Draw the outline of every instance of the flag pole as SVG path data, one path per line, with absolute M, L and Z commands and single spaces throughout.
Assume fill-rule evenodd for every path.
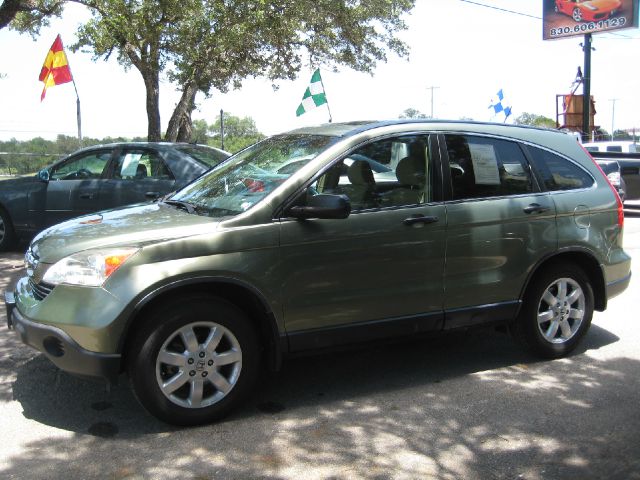
M 81 111 L 79 95 L 77 89 L 75 82 L 75 79 L 73 79 L 73 83 L 77 98 L 77 123 L 78 137 L 79 141 L 82 141 L 81 117 Z
M 332 117 L 329 105 L 328 99 L 326 95 L 326 89 L 323 82 L 322 78 L 320 75 L 320 80 L 323 90 L 325 94 L 325 98 L 328 111 L 329 115 L 329 123 L 332 123 Z

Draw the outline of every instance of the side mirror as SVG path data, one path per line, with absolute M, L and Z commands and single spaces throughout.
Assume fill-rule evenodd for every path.
M 308 198 L 307 206 L 294 206 L 289 209 L 288 214 L 294 218 L 303 219 L 317 218 L 320 219 L 345 219 L 350 215 L 351 207 L 349 199 L 344 195 L 318 194 Z
M 39 180 L 46 183 L 47 181 L 48 183 L 50 179 L 50 175 L 48 169 L 43 169 L 38 172 L 37 176 Z

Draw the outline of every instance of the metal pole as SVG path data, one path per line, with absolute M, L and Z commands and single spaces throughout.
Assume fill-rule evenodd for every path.
M 434 90 L 439 88 L 441 87 L 435 86 L 431 86 L 426 88 L 431 90 L 431 114 L 430 118 L 433 119 L 434 117 Z
M 77 103 L 77 122 L 78 138 L 80 142 L 82 139 L 81 118 L 81 111 L 79 95 L 77 89 L 75 82 L 75 79 L 72 79 L 75 92 L 76 92 L 77 100 L 76 105 Z
M 584 76 L 583 87 L 583 119 L 582 123 L 583 137 L 583 141 L 589 141 L 591 131 L 590 112 L 591 103 L 590 99 L 591 77 L 591 61 L 592 39 L 592 34 L 587 32 L 584 36 L 583 52 L 584 50 L 584 67 L 583 72 Z
M 614 128 L 615 110 L 615 104 L 617 99 L 614 99 L 616 98 L 608 100 L 612 102 L 612 111 L 611 130 L 611 139 L 613 142 L 614 138 L 614 134 L 615 130 Z
M 328 100 L 326 96 L 326 90 L 321 76 L 320 75 L 320 80 L 323 91 L 325 95 L 326 105 L 328 110 L 329 118 L 329 123 L 332 123 L 332 116 L 329 105 Z
M 221 149 L 224 150 L 224 126 L 223 109 L 221 109 L 220 112 L 220 125 L 221 145 Z

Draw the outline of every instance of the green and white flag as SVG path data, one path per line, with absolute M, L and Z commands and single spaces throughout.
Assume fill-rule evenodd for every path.
M 306 90 L 303 96 L 302 101 L 296 111 L 296 115 L 299 116 L 314 108 L 324 104 L 328 104 L 319 69 L 316 69 L 312 76 L 309 87 Z M 330 111 L 329 114 L 331 116 Z

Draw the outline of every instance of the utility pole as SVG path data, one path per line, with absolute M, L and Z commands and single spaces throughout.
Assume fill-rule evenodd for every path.
M 430 118 L 433 119 L 434 117 L 434 90 L 440 88 L 439 86 L 430 86 L 426 88 L 429 90 L 431 90 L 431 114 Z
M 591 134 L 590 109 L 591 107 L 590 91 L 591 87 L 591 62 L 592 40 L 592 33 L 588 33 L 584 35 L 584 43 L 581 44 L 584 54 L 583 83 L 583 140 L 588 141 Z
M 612 102 L 612 111 L 611 130 L 611 139 L 613 142 L 614 138 L 614 134 L 615 130 L 614 130 L 615 110 L 615 102 L 619 99 L 613 98 L 615 99 L 609 99 L 610 102 Z
M 221 145 L 221 149 L 224 150 L 224 113 L 222 108 L 220 111 L 220 129 Z

